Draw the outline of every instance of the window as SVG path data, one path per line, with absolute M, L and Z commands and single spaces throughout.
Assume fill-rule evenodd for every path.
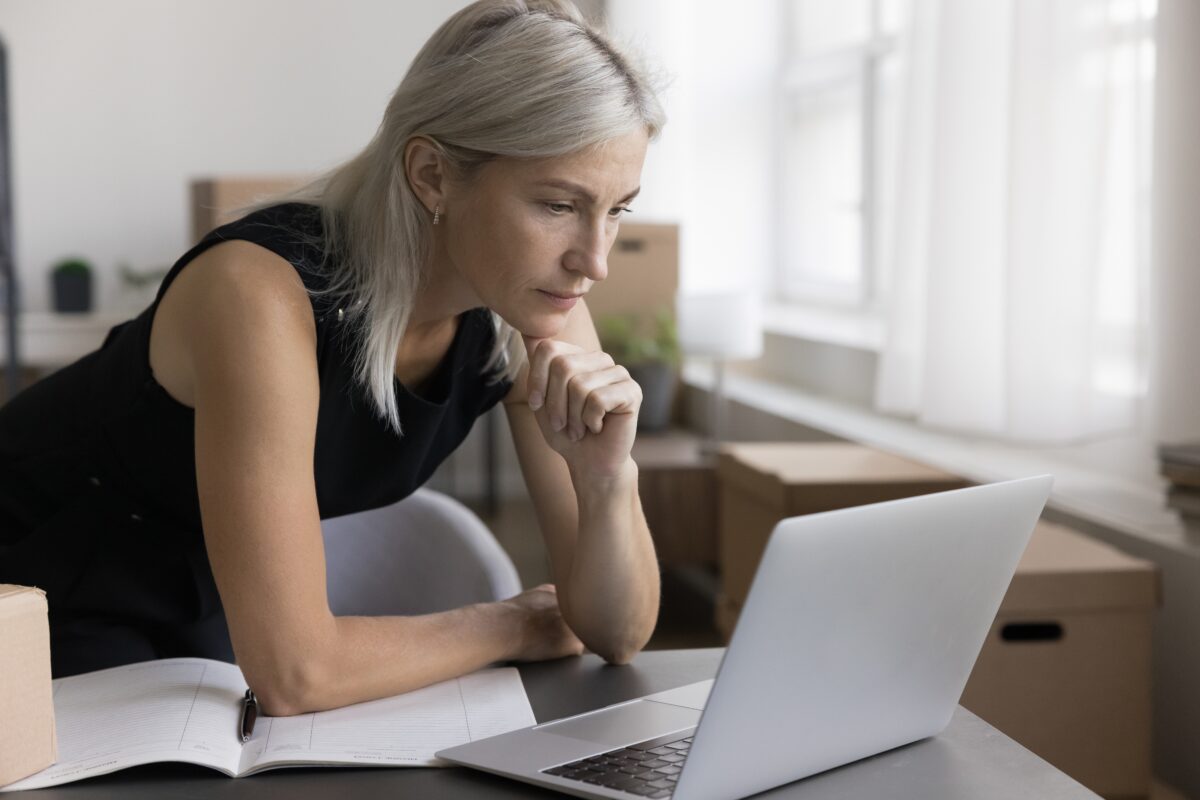
M 780 300 L 867 308 L 877 306 L 886 292 L 887 277 L 879 252 L 889 230 L 888 197 L 894 185 L 897 119 L 898 61 L 897 37 L 907 6 L 906 0 L 786 0 L 781 115 L 782 119 L 779 264 L 777 296 Z

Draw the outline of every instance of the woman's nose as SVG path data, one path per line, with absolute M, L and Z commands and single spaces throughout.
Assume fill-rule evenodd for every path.
M 582 231 L 564 260 L 567 268 L 580 273 L 593 281 L 602 281 L 607 276 L 607 257 L 610 241 L 605 224 L 587 226 L 587 231 Z

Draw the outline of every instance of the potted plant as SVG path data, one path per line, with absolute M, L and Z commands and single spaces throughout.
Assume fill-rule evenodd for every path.
M 159 286 L 168 272 L 167 267 L 158 267 L 145 270 L 136 270 L 127 263 L 120 263 L 118 267 L 118 274 L 125 294 L 128 299 L 131 310 L 140 311 L 152 303 L 156 296 Z
M 62 313 L 85 313 L 90 311 L 92 306 L 92 268 L 89 262 L 81 258 L 68 258 L 56 264 L 52 270 L 52 280 L 54 311 Z
M 642 389 L 643 398 L 638 425 L 639 430 L 650 431 L 662 430 L 669 426 L 676 388 L 680 353 L 675 322 L 671 311 L 661 310 L 650 317 L 637 314 L 608 315 L 600 318 L 597 325 L 602 347 L 619 364 L 625 367 Z

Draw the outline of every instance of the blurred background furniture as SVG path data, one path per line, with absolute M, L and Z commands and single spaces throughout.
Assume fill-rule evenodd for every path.
M 522 590 L 515 566 L 486 525 L 469 509 L 455 499 L 423 487 L 403 500 L 382 508 L 322 521 L 330 608 L 335 615 L 409 615 L 433 613 L 475 603 L 489 602 L 514 596 Z
M 131 318 L 134 314 L 123 312 L 59 313 L 47 311 L 27 311 L 20 314 L 18 320 L 18 338 L 21 344 L 20 362 L 22 366 L 44 371 L 59 368 L 98 348 L 111 328 Z
M 714 459 L 704 449 L 704 438 L 700 434 L 677 428 L 658 435 L 639 435 L 633 446 L 632 456 L 639 468 L 639 490 L 645 515 L 655 541 L 658 557 L 663 564 L 691 564 L 715 567 L 717 562 L 716 533 L 717 505 L 717 485 Z

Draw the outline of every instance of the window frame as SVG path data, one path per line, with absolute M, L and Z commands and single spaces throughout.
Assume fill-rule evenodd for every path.
M 817 306 L 874 314 L 882 312 L 884 279 L 879 238 L 880 201 L 879 184 L 879 75 L 888 57 L 898 52 L 898 35 L 882 32 L 882 0 L 869 0 L 869 35 L 865 40 L 806 55 L 797 54 L 794 36 L 796 5 L 790 0 L 780 0 L 781 62 L 777 95 L 775 161 L 779 166 L 776 182 L 775 242 L 777 257 L 771 292 L 775 306 Z M 849 287 L 793 276 L 786 236 L 790 220 L 786 183 L 793 171 L 786 150 L 791 129 L 786 118 L 797 103 L 832 89 L 844 88 L 849 84 L 856 88 L 859 106 L 859 257 L 857 285 Z

